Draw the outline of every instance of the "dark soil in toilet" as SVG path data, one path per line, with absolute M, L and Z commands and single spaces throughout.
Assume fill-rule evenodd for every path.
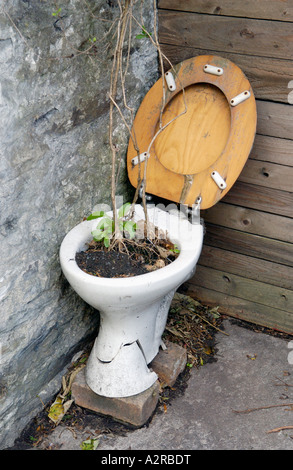
M 91 242 L 87 250 L 76 253 L 76 262 L 80 269 L 91 275 L 99 277 L 114 278 L 129 277 L 144 274 L 161 268 L 173 262 L 178 257 L 178 251 L 173 243 L 166 239 L 160 239 L 153 243 L 150 239 L 140 240 L 139 243 L 132 240 L 124 239 L 121 245 L 117 243 L 110 249 L 105 247 L 102 242 Z

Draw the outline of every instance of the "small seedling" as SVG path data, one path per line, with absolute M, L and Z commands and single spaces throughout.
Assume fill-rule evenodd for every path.
M 169 249 L 171 252 L 178 254 L 180 253 L 180 250 L 178 248 L 176 244 L 174 244 L 174 247 Z
M 53 15 L 51 16 L 59 16 L 60 12 L 61 12 L 61 8 L 60 8 L 51 14 Z
M 82 442 L 81 447 L 82 450 L 96 450 L 99 444 L 99 439 L 97 438 L 90 438 Z
M 142 30 L 140 34 L 136 35 L 136 39 L 142 39 L 149 38 L 152 34 L 148 32 L 147 31 L 144 26 L 142 26 Z
M 91 232 L 94 240 L 97 241 L 103 241 L 105 247 L 110 247 L 110 241 L 115 231 L 115 226 L 113 218 L 103 211 L 96 211 L 91 214 L 86 220 L 100 219 L 95 229 Z M 136 231 L 136 223 L 130 220 L 125 219 L 129 212 L 131 207 L 131 203 L 125 203 L 118 211 L 118 227 L 121 233 L 123 233 L 125 237 L 130 239 L 134 238 Z

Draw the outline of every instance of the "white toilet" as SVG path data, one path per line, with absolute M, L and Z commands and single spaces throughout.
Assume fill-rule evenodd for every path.
M 222 198 L 238 177 L 247 159 L 254 140 L 256 125 L 256 109 L 254 97 L 249 82 L 239 68 L 228 60 L 214 56 L 199 56 L 178 64 L 166 78 L 166 89 L 162 125 L 171 122 L 158 137 L 152 147 L 147 151 L 149 144 L 158 130 L 163 97 L 162 78 L 157 82 L 146 96 L 136 116 L 134 123 L 139 148 L 146 150 L 138 157 L 130 139 L 127 159 L 129 179 L 136 187 L 139 168 L 142 174 L 147 163 L 147 192 L 193 208 L 200 203 L 201 208 L 208 208 Z M 175 214 L 151 205 L 148 210 L 148 219 L 161 229 L 168 232 L 169 239 L 178 246 L 180 253 L 176 260 L 165 267 L 149 273 L 127 278 L 102 278 L 89 275 L 80 269 L 75 260 L 75 253 L 84 250 L 92 238 L 91 232 L 96 226 L 97 220 L 81 222 L 67 234 L 60 247 L 60 261 L 63 273 L 72 287 L 82 299 L 100 312 L 100 329 L 86 367 L 86 382 L 96 394 L 108 397 L 125 397 L 139 394 L 152 386 L 157 379 L 157 375 L 147 367 L 158 353 L 170 306 L 175 290 L 193 275 L 201 252 L 203 240 L 203 228 L 197 216 L 191 222 L 179 212 Z M 141 205 L 135 205 L 135 220 L 145 218 Z M 173 119 L 184 110 L 187 103 L 187 112 L 177 119 Z

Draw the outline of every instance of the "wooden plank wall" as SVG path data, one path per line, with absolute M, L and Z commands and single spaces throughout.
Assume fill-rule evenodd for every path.
M 197 55 L 210 53 L 228 58 L 240 67 L 250 80 L 257 100 L 258 120 L 257 133 L 253 150 L 238 180 L 226 197 L 214 207 L 202 213 L 206 226 L 204 246 L 195 276 L 187 284 L 189 294 L 208 304 L 219 306 L 219 310 L 229 315 L 292 334 L 293 328 L 293 128 L 293 83 L 293 55 L 293 0 L 208 0 L 158 0 L 159 40 L 163 51 L 173 64 Z

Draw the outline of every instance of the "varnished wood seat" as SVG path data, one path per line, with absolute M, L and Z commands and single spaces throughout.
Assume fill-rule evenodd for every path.
M 239 67 L 227 59 L 209 55 L 192 58 L 179 63 L 170 71 L 175 79 L 176 87 L 174 91 L 168 89 L 165 81 L 165 101 L 164 98 L 162 78 L 158 80 L 146 95 L 135 117 L 132 133 L 133 137 L 129 142 L 127 161 L 128 173 L 131 184 L 137 187 L 139 166 L 143 178 L 146 163 L 146 192 L 169 200 L 186 204 L 192 206 L 200 196 L 201 208 L 205 209 L 212 206 L 227 193 L 238 177 L 249 155 L 253 143 L 256 130 L 256 107 L 254 95 L 249 82 Z M 223 74 L 217 75 L 207 72 L 206 65 L 211 66 Z M 149 150 L 149 157 L 143 161 L 144 156 L 140 157 L 141 164 L 137 164 L 137 154 L 143 154 Z M 235 106 L 235 100 L 242 93 L 246 94 L 243 101 Z M 160 133 L 160 127 L 164 129 Z

